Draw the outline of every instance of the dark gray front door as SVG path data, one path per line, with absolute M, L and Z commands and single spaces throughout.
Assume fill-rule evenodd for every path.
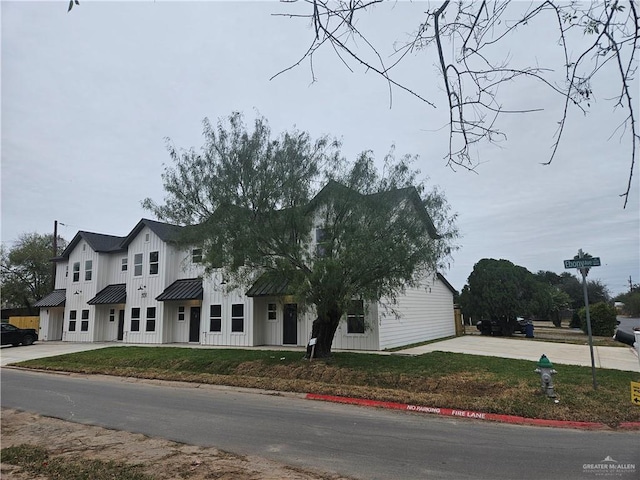
M 283 339 L 283 344 L 290 344 L 297 345 L 297 304 L 284 304 Z
M 190 317 L 189 338 L 189 342 L 200 342 L 200 336 L 199 332 L 200 328 L 200 317 L 201 307 L 190 307 Z
M 117 332 L 117 340 L 121 341 L 122 340 L 123 340 L 124 327 L 125 315 L 125 311 L 123 310 L 119 310 L 119 314 Z

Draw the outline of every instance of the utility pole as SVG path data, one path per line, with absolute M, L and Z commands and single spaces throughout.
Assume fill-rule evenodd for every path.
M 53 256 L 54 260 L 57 257 L 57 239 L 58 235 L 57 231 L 58 223 L 56 219 L 54 222 L 53 245 Z M 52 289 L 55 289 L 56 271 L 56 262 L 55 260 L 52 263 Z

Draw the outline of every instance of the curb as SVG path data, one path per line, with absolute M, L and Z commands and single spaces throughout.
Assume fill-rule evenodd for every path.
M 518 416 L 478 412 L 466 410 L 423 406 L 400 403 L 337 396 L 320 394 L 308 393 L 304 398 L 311 400 L 348 404 L 369 407 L 392 409 L 417 413 L 432 414 L 447 417 L 465 418 L 513 424 L 550 427 L 595 430 L 613 429 L 607 424 L 595 422 L 568 421 L 531 418 Z M 640 430 L 640 422 L 624 422 L 617 425 L 616 430 Z

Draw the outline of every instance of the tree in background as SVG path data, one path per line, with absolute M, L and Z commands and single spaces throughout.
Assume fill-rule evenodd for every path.
M 33 304 L 50 292 L 52 281 L 53 234 L 42 235 L 37 233 L 26 233 L 21 235 L 13 247 L 7 249 L 2 245 L 1 256 L 0 276 L 1 286 L 2 306 L 12 308 L 26 308 L 31 309 Z M 66 241 L 59 236 L 57 243 L 59 249 L 65 249 Z
M 549 297 L 548 308 L 537 314 L 538 318 L 547 318 L 551 320 L 556 327 L 561 327 L 561 320 L 560 313 L 562 310 L 570 308 L 572 301 L 571 297 L 562 289 L 563 277 L 551 271 L 538 271 L 535 275 L 536 279 L 542 284 L 546 286 L 546 295 Z
M 632 284 L 629 292 L 617 296 L 613 299 L 617 302 L 622 302 L 624 305 L 623 310 L 622 308 L 623 313 L 632 317 L 640 317 L 640 285 L 636 284 Z
M 447 158 L 450 165 L 474 169 L 480 162 L 473 149 L 481 142 L 493 143 L 507 139 L 499 121 L 508 115 L 536 112 L 541 108 L 534 103 L 525 108 L 503 105 L 500 88 L 517 81 L 527 88 L 532 82 L 543 87 L 563 105 L 547 164 L 554 160 L 572 109 L 587 115 L 594 99 L 610 101 L 613 109 L 623 108 L 628 116 L 611 132 L 629 140 L 629 175 L 622 195 L 627 205 L 640 140 L 634 82 L 640 48 L 640 13 L 636 1 L 534 2 L 526 3 L 506 1 L 457 2 L 446 0 L 432 5 L 428 3 L 413 32 L 398 31 L 391 56 L 381 52 L 387 45 L 380 45 L 363 30 L 364 19 L 382 0 L 339 0 L 332 2 L 309 0 L 305 2 L 291 2 L 291 11 L 281 15 L 310 22 L 312 27 L 309 43 L 295 67 L 308 58 L 313 81 L 315 77 L 313 56 L 324 47 L 334 51 L 348 69 L 360 65 L 368 72 L 375 72 L 388 83 L 390 100 L 395 87 L 436 109 L 437 99 L 421 95 L 422 74 L 408 80 L 399 76 L 404 58 L 418 54 L 425 56 L 427 65 L 435 65 L 448 112 L 449 149 Z M 609 99 L 594 90 L 602 73 L 610 69 L 615 72 L 617 93 Z M 530 32 L 529 48 L 535 54 L 530 58 L 511 54 L 515 33 Z M 549 47 L 556 49 L 560 56 L 559 65 L 544 65 L 535 53 Z M 540 23 L 552 26 L 554 34 L 540 36 Z M 390 19 L 387 27 L 394 28 Z
M 549 305 L 540 305 L 540 301 L 550 302 L 549 298 L 545 296 L 544 285 L 537 281 L 532 273 L 523 267 L 515 265 L 507 260 L 483 259 L 475 264 L 460 297 L 462 311 L 465 316 L 470 316 L 475 320 L 491 321 L 498 324 L 503 335 L 511 335 L 515 329 L 516 317 L 521 316 L 531 316 L 538 308 L 549 308 Z
M 561 273 L 561 282 L 558 286 L 560 290 L 564 292 L 570 297 L 571 301 L 570 307 L 576 311 L 584 306 L 584 295 L 582 283 L 577 277 L 568 272 Z M 602 302 L 608 302 L 610 299 L 610 295 L 606 286 L 599 280 L 587 280 L 587 291 L 590 304 Z
M 317 317 L 313 324 L 313 337 L 317 338 L 315 354 L 320 357 L 330 355 L 335 331 L 353 299 L 373 302 L 387 297 L 391 304 L 406 287 L 415 285 L 444 266 L 455 246 L 457 227 L 443 193 L 435 189 L 428 191 L 411 164 L 413 157 L 395 158 L 393 150 L 386 156 L 382 173 L 377 170 L 372 152 L 365 151 L 352 163 L 341 157 L 339 143 L 327 137 L 312 140 L 308 133 L 295 130 L 273 137 L 265 118 L 256 118 L 252 130 L 247 129 L 241 114 L 233 113 L 226 122 L 220 120 L 215 128 L 206 119 L 204 123 L 205 144 L 201 151 L 168 149 L 174 165 L 166 167 L 162 176 L 166 195 L 163 205 L 146 198 L 142 205 L 161 219 L 190 226 L 182 243 L 204 245 L 204 262 L 209 272 L 220 268 L 229 288 L 249 287 L 257 281 L 283 286 L 303 306 L 313 306 Z

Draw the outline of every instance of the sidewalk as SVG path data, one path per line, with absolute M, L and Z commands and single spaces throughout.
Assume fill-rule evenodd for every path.
M 434 351 L 438 351 L 509 358 L 529 360 L 536 363 L 542 354 L 546 355 L 553 364 L 563 364 L 591 366 L 591 359 L 588 345 L 580 345 L 539 341 L 522 338 L 503 338 L 475 335 L 465 335 L 451 339 L 398 351 L 398 354 L 418 355 Z M 640 372 L 640 363 L 636 351 L 631 347 L 613 347 L 593 346 L 595 367 L 601 368 Z

